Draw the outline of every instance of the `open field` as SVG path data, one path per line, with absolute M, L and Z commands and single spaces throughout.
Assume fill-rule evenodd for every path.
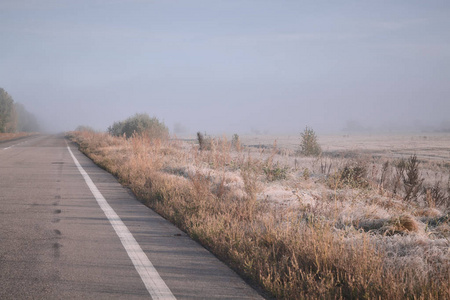
M 141 200 L 177 225 L 229 264 L 238 272 L 277 298 L 294 299 L 314 298 L 450 299 L 450 241 L 449 210 L 450 206 L 449 165 L 450 135 L 361 136 L 318 136 L 325 155 L 318 157 L 305 157 L 296 154 L 299 137 L 242 137 L 241 141 L 232 143 L 223 139 L 211 139 L 202 151 L 194 141 L 152 139 L 145 136 L 135 136 L 129 139 L 91 132 L 75 132 L 70 135 L 94 161 L 117 176 L 122 183 L 130 187 Z M 408 166 L 416 166 L 417 184 L 413 186 Z
M 384 134 L 362 135 L 325 135 L 319 137 L 319 141 L 322 148 L 325 153 L 339 153 L 351 151 L 390 158 L 406 157 L 413 154 L 417 154 L 420 158 L 424 159 L 443 160 L 450 161 L 450 134 L 434 133 L 424 133 L 420 134 Z M 300 142 L 299 135 L 281 136 L 244 136 L 241 137 L 243 143 L 247 145 L 272 145 L 276 140 L 278 147 L 296 151 Z

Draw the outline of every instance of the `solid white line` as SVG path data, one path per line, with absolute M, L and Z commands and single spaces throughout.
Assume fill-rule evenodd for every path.
M 82 167 L 72 152 L 69 146 L 67 147 L 79 171 L 83 177 L 92 193 L 119 237 L 124 247 L 152 298 L 153 299 L 176 299 L 155 268 L 143 251 L 131 233 L 100 192 L 84 169 Z

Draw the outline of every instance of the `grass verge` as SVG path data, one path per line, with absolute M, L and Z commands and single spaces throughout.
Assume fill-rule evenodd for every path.
M 19 132 L 17 133 L 0 133 L 0 142 L 1 142 L 18 139 L 24 137 L 35 135 L 37 133 Z

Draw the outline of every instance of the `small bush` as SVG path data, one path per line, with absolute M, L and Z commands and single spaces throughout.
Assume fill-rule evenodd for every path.
M 79 125 L 81 126 L 76 127 L 75 131 L 86 132 L 92 132 L 92 133 L 96 131 L 92 128 L 93 127 L 83 125 Z
M 406 167 L 406 160 L 402 158 L 394 163 L 395 165 L 395 171 L 396 169 L 395 175 L 393 179 L 393 194 L 396 195 L 401 192 L 401 190 L 402 178 L 403 178 Z
M 320 145 L 318 144 L 317 137 L 313 129 L 306 127 L 304 131 L 301 134 L 301 141 L 299 153 L 306 156 L 318 156 L 320 155 L 322 151 Z
M 386 189 L 387 184 L 389 176 L 390 170 L 390 166 L 389 161 L 385 161 L 382 166 L 380 178 L 378 186 L 381 191 L 385 189 Z
M 350 186 L 355 187 L 366 187 L 368 186 L 367 175 L 367 168 L 368 167 L 363 164 L 360 163 L 353 166 L 346 166 L 341 173 L 341 178 L 343 182 L 344 183 Z
M 304 180 L 308 180 L 311 176 L 311 173 L 309 169 L 307 168 L 305 168 L 302 175 L 304 179 Z
M 406 162 L 404 166 L 404 170 L 402 174 L 402 179 L 404 186 L 405 193 L 404 198 L 405 201 L 409 201 L 416 200 L 422 187 L 422 182 L 423 184 L 424 179 L 420 177 L 419 170 L 419 162 L 416 155 L 412 155 Z
M 128 139 L 134 134 L 142 134 L 147 136 L 150 138 L 163 139 L 167 139 L 169 135 L 169 132 L 167 127 L 155 117 L 151 118 L 146 114 L 137 114 L 134 116 L 129 118 L 124 121 L 116 122 L 107 129 L 109 133 L 114 136 L 121 136 L 125 135 Z
M 238 134 L 234 134 L 232 138 L 232 145 L 236 150 L 240 151 L 242 147 L 239 135 Z
M 369 182 L 367 176 L 368 169 L 366 164 L 360 161 L 350 162 L 345 165 L 342 169 L 337 172 L 332 176 L 329 176 L 327 183 L 330 188 L 341 188 L 345 185 L 354 188 L 366 188 L 369 186 Z
M 212 139 L 205 134 L 204 136 L 201 132 L 197 132 L 197 138 L 199 145 L 199 149 L 202 150 L 211 150 L 212 146 Z
M 265 174 L 268 181 L 272 181 L 283 180 L 287 178 L 288 168 L 289 167 L 281 167 L 277 164 L 270 166 L 268 165 L 262 168 Z
M 441 181 L 436 181 L 434 185 L 427 187 L 423 189 L 423 193 L 425 194 L 425 199 L 429 207 L 439 206 L 448 207 L 450 203 L 450 196 L 443 187 L 442 189 L 441 185 Z
M 123 133 L 124 121 L 118 121 L 120 122 L 115 122 L 107 129 L 108 133 L 112 135 L 113 136 L 123 136 L 124 132 Z
M 331 171 L 332 165 L 332 161 L 330 160 L 323 160 L 321 156 L 320 163 L 320 170 L 321 174 L 328 176 L 329 176 Z

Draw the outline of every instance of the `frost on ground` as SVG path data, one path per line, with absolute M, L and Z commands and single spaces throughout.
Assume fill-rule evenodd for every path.
M 240 152 L 230 149 L 228 163 L 219 163 L 219 169 L 214 159 L 220 160 L 220 150 L 216 149 L 216 153 L 200 153 L 194 144 L 191 150 L 191 163 L 184 167 L 183 175 L 190 176 L 197 172 L 208 175 L 213 183 L 218 184 L 225 179 L 226 187 L 239 197 L 245 194 L 244 186 L 239 169 L 234 166 L 251 159 L 253 164 L 260 167 L 286 169 L 286 177 L 278 180 L 269 179 L 263 171 L 258 174 L 258 202 L 266 202 L 278 209 L 294 210 L 304 218 L 316 218 L 332 224 L 337 232 L 344 232 L 348 239 L 353 241 L 360 239 L 362 231 L 388 258 L 384 263 L 391 267 L 415 270 L 418 276 L 431 273 L 435 277 L 449 276 L 450 254 L 450 135 L 435 135 L 427 136 L 407 135 L 405 136 L 367 136 L 345 137 L 327 136 L 322 148 L 327 150 L 321 157 L 304 157 L 296 155 L 296 140 L 292 137 L 244 137 L 243 141 L 247 144 Z M 394 167 L 400 158 L 406 159 L 416 153 L 418 157 L 423 185 L 418 197 L 413 201 L 404 201 L 403 188 L 399 182 L 396 193 L 392 190 L 392 183 L 381 184 L 384 162 L 389 161 Z M 364 179 L 368 183 L 363 185 L 343 184 L 330 179 L 349 165 L 354 165 L 359 162 L 363 164 L 367 172 Z M 439 182 L 443 199 L 438 206 L 428 191 Z M 391 180 L 395 180 L 396 170 L 393 166 L 386 176 Z
M 77 141 L 84 152 L 130 187 L 141 200 L 180 227 L 229 264 L 242 275 L 250 278 L 275 297 L 289 299 L 322 298 L 374 298 L 395 299 L 402 298 L 435 299 L 450 298 L 449 278 L 450 266 L 449 240 L 450 236 L 450 135 L 386 137 L 327 137 L 322 145 L 323 153 L 320 157 L 306 157 L 298 155 L 295 141 L 291 138 L 243 137 L 242 144 L 230 143 L 224 138 L 213 138 L 201 149 L 195 139 L 160 141 L 137 136 L 128 139 L 104 134 L 84 132 L 74 134 L 72 138 Z

